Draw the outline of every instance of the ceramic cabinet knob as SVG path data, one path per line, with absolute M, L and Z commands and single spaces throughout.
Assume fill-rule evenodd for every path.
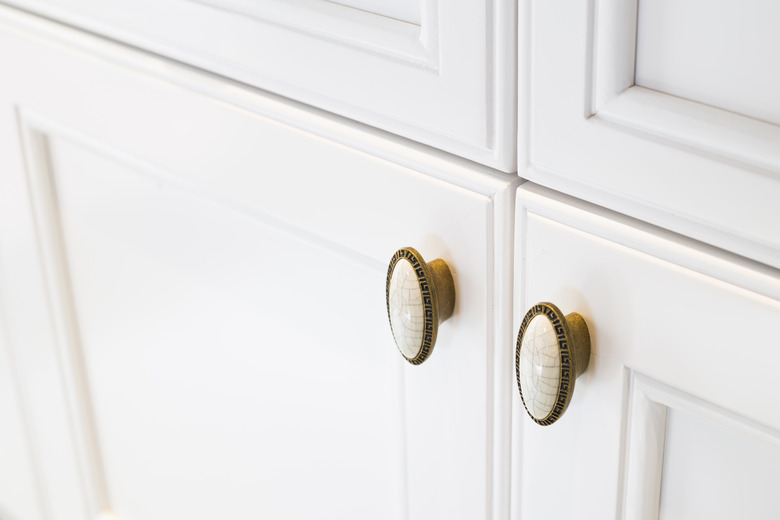
M 560 418 L 567 408 L 574 392 L 575 380 L 587 367 L 590 355 L 590 338 L 587 325 L 581 315 L 574 313 L 564 316 L 558 307 L 550 303 L 538 303 L 529 310 L 523 319 L 517 338 L 515 363 L 517 383 L 524 406 L 531 418 L 540 425 L 550 425 Z
M 386 301 L 388 317 L 395 342 L 402 355 L 411 363 L 417 365 L 425 361 L 430 355 L 435 344 L 439 325 L 449 318 L 453 313 L 455 301 L 455 292 L 453 279 L 448 265 L 439 258 L 427 264 L 418 251 L 412 248 L 403 248 L 396 251 L 389 264 L 386 281 Z

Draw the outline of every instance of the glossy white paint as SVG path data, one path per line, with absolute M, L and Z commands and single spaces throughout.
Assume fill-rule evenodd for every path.
M 755 261 L 778 267 L 778 126 L 637 85 L 634 75 L 637 32 L 638 2 L 558 3 L 520 1 L 521 28 L 514 32 L 513 2 L 420 2 L 420 22 L 393 15 L 371 0 L 267 2 L 216 0 L 107 4 L 85 0 L 15 0 L 15 4 L 159 53 L 149 54 L 10 9 L 0 12 L 0 298 L 0 416 L 9 427 L 0 431 L 0 516 L 47 520 L 246 516 L 421 519 L 656 518 L 685 516 L 700 498 L 716 492 L 718 513 L 749 499 L 753 516 L 776 509 L 776 497 L 763 486 L 731 486 L 728 476 L 773 475 L 780 442 L 779 406 L 771 384 L 779 350 L 758 335 L 780 317 L 778 272 Z M 513 293 L 518 321 L 528 305 L 544 299 L 585 315 L 593 341 L 593 356 L 564 419 L 543 429 L 526 417 L 514 380 Z M 386 259 L 398 246 L 411 243 L 451 263 L 458 297 L 454 316 L 440 332 L 438 354 L 423 366 L 407 366 L 394 349 L 383 302 Z M 512 155 L 515 33 L 521 40 L 519 143 L 523 176 L 663 227 L 654 227 L 527 183 L 520 194 L 515 235 L 513 185 L 519 182 L 425 144 L 510 171 Z M 413 139 L 416 143 L 262 92 L 252 84 Z M 747 379 L 732 366 L 734 347 L 765 360 Z M 726 451 L 747 464 L 732 474 L 730 459 L 712 460 L 709 454 Z M 693 466 L 697 486 L 679 490 L 682 474 Z M 743 255 L 739 257 L 675 234 L 670 229 Z M 640 60 L 656 45 L 643 39 Z M 175 60 L 217 72 L 204 74 Z
M 39 486 L 34 470 L 35 459 L 26 437 L 29 433 L 28 412 L 19 392 L 20 381 L 12 351 L 9 347 L 12 341 L 5 317 L 3 302 L 6 288 L 0 284 L 0 419 L 3 425 L 0 429 L 0 469 L 0 493 L 3 497 L 0 503 L 0 518 L 17 519 L 39 519 L 46 511 L 46 506 L 40 501 Z
M 664 518 L 706 517 L 709 508 L 684 499 L 689 488 L 690 499 L 720 492 L 724 515 L 742 500 L 751 500 L 751 510 L 767 517 L 776 505 L 776 491 L 761 484 L 760 476 L 779 471 L 774 462 L 780 446 L 780 403 L 773 374 L 780 358 L 777 340 L 766 336 L 766 325 L 780 321 L 780 279 L 773 269 L 526 182 L 518 191 L 516 237 L 518 272 L 515 280 L 517 328 L 524 309 L 538 301 L 549 301 L 582 314 L 590 329 L 592 353 L 587 371 L 577 379 L 577 390 L 565 415 L 552 426 L 540 427 L 527 416 L 517 393 L 514 406 L 513 447 L 515 493 L 512 518 L 658 518 L 661 510 Z M 744 455 L 739 464 L 750 465 L 731 472 L 732 459 L 712 460 L 717 472 L 700 463 L 706 457 L 678 447 L 693 441 L 703 453 L 731 452 Z M 748 493 L 730 485 L 733 474 L 755 479 Z M 734 360 L 735 347 L 747 358 L 763 360 L 743 371 Z M 664 496 L 663 488 L 674 485 L 684 487 Z M 696 417 L 696 423 L 673 419 L 684 416 Z
M 511 173 L 516 170 L 516 118 L 515 85 L 516 72 L 515 2 L 507 0 L 484 0 L 465 2 L 430 0 L 417 1 L 419 22 L 393 18 L 387 6 L 376 9 L 377 2 L 362 0 L 365 10 L 324 0 L 137 0 L 107 3 L 101 0 L 7 0 L 9 4 L 199 67 L 236 81 L 224 83 L 223 96 L 245 83 L 394 133 Z
M 780 48 L 780 33 L 777 29 L 777 21 L 780 17 L 780 4 L 763 0 L 720 0 L 713 9 L 713 2 L 705 0 L 653 0 L 639 2 L 638 13 L 636 73 L 636 83 L 648 88 L 724 109 L 775 124 L 780 124 L 780 64 L 777 53 Z
M 727 429 L 715 427 L 706 419 L 687 413 L 671 409 L 668 414 L 665 447 L 666 460 L 663 465 L 664 476 L 660 496 L 659 518 L 663 520 L 670 519 L 700 517 L 725 520 L 739 517 L 760 518 L 780 510 L 780 498 L 774 485 L 780 465 L 780 443 L 771 443 Z
M 253 514 L 277 518 L 501 518 L 508 506 L 508 428 L 511 379 L 511 258 L 503 245 L 511 238 L 512 178 L 244 88 L 230 94 L 241 106 L 224 103 L 224 80 L 3 7 L 0 11 L 0 61 L 9 78 L 0 85 L 0 259 L 0 279 L 6 311 L 1 329 L 14 331 L 3 347 L 19 377 L 18 399 L 28 423 L 21 423 L 34 463 L 0 467 L 0 485 L 32 469 L 33 478 L 14 480 L 24 493 L 0 492 L 0 507 L 28 518 L 209 518 Z M 407 242 L 449 262 L 456 274 L 457 308 L 436 343 L 447 346 L 421 368 L 406 364 L 395 351 L 384 306 L 385 261 L 394 250 Z
M 521 4 L 521 60 L 520 121 L 529 120 L 520 130 L 520 175 L 535 182 L 770 265 L 780 268 L 780 205 L 778 126 L 772 123 L 776 97 L 768 94 L 742 95 L 735 85 L 748 90 L 754 81 L 729 67 L 731 63 L 767 62 L 769 70 L 776 70 L 776 45 L 764 48 L 759 58 L 737 52 L 721 61 L 717 52 L 711 56 L 723 69 L 701 77 L 698 89 L 713 94 L 725 89 L 741 98 L 750 97 L 755 104 L 749 117 L 642 87 L 635 80 L 635 64 L 637 28 L 644 25 L 636 1 L 613 0 L 549 2 L 530 0 Z M 702 7 L 700 17 L 676 32 L 678 37 L 693 41 L 711 36 L 705 16 L 722 16 L 721 7 Z M 749 40 L 754 25 L 734 16 L 727 21 L 729 40 Z M 650 40 L 641 40 L 639 59 L 645 59 L 658 42 L 677 37 L 658 30 Z M 760 12 L 754 15 L 770 25 L 776 8 L 772 2 L 751 2 Z M 706 79 L 734 75 L 728 83 L 709 88 Z M 647 4 L 672 5 L 666 2 Z
M 591 334 L 591 358 L 564 417 L 548 428 L 535 425 L 515 395 L 513 430 L 512 519 L 565 518 L 653 519 L 771 517 L 777 509 L 776 492 L 764 483 L 780 471 L 780 403 L 771 371 L 780 360 L 777 340 L 764 335 L 766 325 L 780 321 L 780 248 L 779 207 L 780 133 L 776 116 L 776 6 L 770 2 L 614 1 L 552 3 L 529 0 L 520 3 L 519 172 L 529 180 L 518 192 L 516 235 L 515 327 L 530 304 L 546 300 L 583 315 Z M 763 360 L 747 369 L 739 363 L 749 358 Z
M 365 11 L 386 16 L 418 25 L 421 25 L 421 15 L 425 4 L 423 0 L 396 0 L 392 3 L 379 0 L 321 0 L 349 6 Z

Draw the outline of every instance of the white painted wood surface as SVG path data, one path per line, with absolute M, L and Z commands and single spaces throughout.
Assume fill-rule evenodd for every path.
M 199 67 L 242 83 L 252 85 L 459 155 L 507 172 L 516 171 L 516 89 L 516 4 L 508 0 L 482 0 L 470 2 L 419 1 L 420 22 L 404 21 L 379 13 L 321 0 L 137 0 L 110 3 L 99 0 L 7 0 L 9 4 Z
M 754 105 L 749 116 L 712 106 L 642 87 L 635 79 L 637 28 L 643 26 L 644 9 L 637 9 L 637 1 L 616 0 L 547 2 L 531 0 L 521 4 L 519 170 L 522 177 L 775 267 L 780 267 L 780 184 L 779 129 L 773 122 L 777 97 L 766 92 L 752 96 Z M 728 83 L 710 88 L 702 75 L 700 89 L 714 95 L 724 88 L 743 98 L 733 85 L 749 90 L 757 81 L 744 75 L 744 68 L 730 69 L 730 63 L 766 62 L 771 76 L 778 60 L 778 46 L 763 47 L 760 58 L 749 54 L 750 47 L 728 47 L 735 55 L 723 60 L 714 74 L 734 76 Z M 731 16 L 727 40 L 749 39 L 754 27 L 749 21 Z M 679 36 L 692 40 L 711 37 L 705 17 L 678 30 Z M 760 12 L 751 14 L 771 25 L 776 8 L 773 2 L 750 2 Z M 672 28 L 655 31 L 653 39 L 675 38 Z M 701 8 L 712 16 L 723 15 L 719 4 Z M 641 41 L 639 59 L 647 59 L 643 52 L 655 44 Z
M 708 420 L 670 409 L 666 441 L 663 485 L 661 490 L 660 519 L 667 519 L 705 517 L 713 519 L 754 518 L 770 517 L 780 510 L 780 498 L 776 491 L 777 476 L 780 465 L 780 443 L 767 444 L 753 439 L 749 436 L 713 426 Z
M 561 419 L 549 427 L 538 426 L 528 418 L 515 391 L 513 434 L 513 519 L 565 518 L 709 518 L 713 509 L 701 500 L 715 493 L 723 505 L 715 518 L 726 518 L 747 499 L 752 518 L 773 517 L 777 502 L 775 486 L 765 484 L 765 477 L 780 472 L 780 397 L 776 388 L 775 368 L 780 362 L 780 344 L 771 330 L 780 318 L 780 281 L 775 270 L 538 186 L 528 182 L 518 189 L 516 236 L 516 327 L 528 307 L 540 301 L 552 301 L 564 312 L 581 312 L 590 329 L 592 354 L 587 371 L 577 381 L 571 404 Z M 700 453 L 679 448 L 696 442 Z M 746 480 L 736 487 L 730 483 L 735 474 Z M 737 461 L 729 454 L 745 454 Z
M 421 24 L 421 16 L 424 4 L 426 3 L 422 0 L 396 0 L 392 2 L 386 2 L 382 0 L 321 0 L 349 6 L 362 10 L 419 25 Z
M 34 454 L 28 442 L 29 426 L 27 410 L 19 392 L 19 374 L 15 369 L 15 360 L 10 349 L 12 340 L 5 317 L 4 308 L 0 308 L 0 424 L 0 469 L 0 492 L 3 498 L 0 502 L 0 518 L 6 519 L 29 518 L 40 518 L 44 510 L 38 498 L 38 483 L 34 470 Z M 0 284 L 0 296 L 5 295 L 5 287 Z
M 780 65 L 780 32 L 777 28 L 780 17 L 780 4 L 769 0 L 722 0 L 716 3 L 706 0 L 654 0 L 639 2 L 636 56 L 636 83 L 642 86 L 770 122 L 776 125 L 780 124 Z
M 0 269 L 4 308 L 2 347 L 20 386 L 0 401 L 3 420 L 18 425 L 2 434 L 13 446 L 25 438 L 25 447 L 0 468 L 0 509 L 25 520 L 109 517 L 139 520 L 257 516 L 276 518 L 505 518 L 509 501 L 508 429 L 511 380 L 511 238 L 512 178 L 238 87 L 230 95 L 241 107 L 221 101 L 226 84 L 209 75 L 2 7 L 0 11 L 0 61 L 7 75 L 0 88 Z M 454 316 L 441 327 L 434 355 L 422 367 L 407 365 L 393 344 L 384 306 L 385 262 L 402 245 L 413 245 L 430 258 L 443 257 L 452 268 L 458 297 Z

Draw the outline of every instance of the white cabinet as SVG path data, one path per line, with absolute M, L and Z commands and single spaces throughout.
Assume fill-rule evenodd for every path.
M 558 519 L 597 518 L 651 519 L 772 517 L 778 505 L 775 485 L 780 462 L 780 399 L 775 376 L 780 344 L 772 330 L 780 320 L 780 280 L 774 270 L 529 183 L 518 189 L 516 255 L 523 261 L 516 277 L 516 309 L 527 309 L 538 302 L 554 302 L 564 313 L 579 312 L 590 329 L 591 353 L 587 371 L 577 379 L 570 405 L 558 422 L 544 427 L 530 421 L 515 390 L 513 438 L 513 519 L 553 518 Z
M 780 350 L 772 332 L 780 318 L 780 154 L 776 91 L 778 63 L 770 2 L 720 0 L 721 10 L 699 0 L 520 1 L 256 0 L 5 0 L 0 12 L 0 506 L 1 520 L 232 518 L 468 520 L 767 517 L 780 506 L 770 485 L 780 470 L 780 406 L 773 373 Z M 525 311 L 540 300 L 585 317 L 593 351 L 566 413 L 552 426 L 540 427 L 526 416 L 514 378 L 515 338 Z M 384 302 L 387 264 L 400 247 L 416 247 L 428 261 L 441 257 L 452 268 L 456 295 L 455 314 L 440 328 L 433 356 L 419 367 L 405 362 L 393 343 Z
M 777 125 L 778 39 L 774 24 L 778 8 L 773 2 L 618 0 L 544 2 L 520 2 L 520 175 L 532 181 L 518 188 L 515 236 L 515 332 L 528 309 L 540 302 L 552 302 L 565 313 L 581 313 L 590 329 L 591 353 L 588 369 L 577 379 L 568 409 L 556 423 L 541 427 L 528 416 L 516 389 L 513 416 L 512 519 L 605 519 L 774 518 L 779 504 L 775 487 L 780 469 L 780 396 L 774 375 L 780 344 L 772 330 L 780 323 L 780 145 L 780 129 Z
M 483 0 L 463 2 L 440 0 L 411 0 L 404 2 L 300 0 L 136 0 L 106 2 L 99 0 L 8 0 L 11 4 L 219 74 L 389 131 L 508 172 L 515 171 L 516 3 L 506 0 Z M 227 82 L 225 89 L 237 85 Z
M 218 78 L 3 7 L 0 11 L 0 63 L 5 76 L 0 89 L 0 257 L 2 261 L 2 384 L 3 464 L 0 468 L 0 515 L 10 520 L 108 518 L 147 520 L 170 518 L 488 518 L 493 507 L 505 508 L 509 498 L 500 477 L 507 469 L 508 428 L 495 429 L 494 422 L 510 420 L 503 367 L 511 362 L 511 260 L 504 248 L 510 237 L 514 178 L 450 158 L 234 85 L 229 88 Z M 436 349 L 424 366 L 404 363 L 391 338 L 383 296 L 387 262 L 398 247 L 412 245 L 429 259 L 444 258 L 453 270 L 457 297 L 454 316 L 440 329 Z
M 524 79 L 520 94 L 520 176 L 767 264 L 780 268 L 780 181 L 780 127 L 771 122 L 776 120 L 778 68 L 776 31 L 771 23 L 778 8 L 771 2 L 741 2 L 722 0 L 715 9 L 710 2 L 680 1 L 599 0 L 597 9 L 585 1 L 548 2 L 529 0 L 521 13 L 521 75 Z M 680 75 L 678 69 L 685 66 L 689 69 L 704 60 L 712 64 L 707 73 Z M 723 46 L 697 47 L 702 41 L 721 41 L 726 32 L 730 54 L 721 56 Z M 675 41 L 675 60 L 665 60 L 667 42 Z M 682 65 L 679 56 L 687 56 L 690 65 Z M 718 19 L 717 30 L 707 17 Z M 756 63 L 755 72 L 744 63 Z

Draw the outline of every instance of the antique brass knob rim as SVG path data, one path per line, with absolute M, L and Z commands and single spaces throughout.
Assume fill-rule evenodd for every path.
M 386 282 L 386 302 L 388 318 L 396 345 L 406 360 L 412 364 L 418 365 L 424 362 L 431 355 L 437 339 L 439 325 L 448 319 L 454 311 L 455 297 L 454 283 L 451 272 L 445 261 L 437 259 L 429 263 L 425 262 L 422 256 L 416 249 L 409 247 L 404 247 L 395 252 L 388 267 Z M 414 272 L 421 296 L 423 321 L 421 343 L 416 353 L 407 355 L 399 342 L 399 336 L 405 333 L 399 326 L 393 327 L 394 318 L 393 313 L 398 311 L 393 307 L 398 303 L 392 301 L 393 296 L 391 284 L 397 265 L 403 261 L 408 262 Z
M 561 417 L 568 407 L 573 395 L 576 378 L 586 370 L 589 360 L 591 347 L 589 331 L 586 323 L 580 314 L 574 313 L 564 316 L 558 307 L 551 303 L 542 302 L 535 305 L 527 312 L 522 321 L 518 334 L 516 346 L 516 358 L 515 362 L 517 386 L 525 409 L 531 419 L 538 424 L 546 426 L 555 422 Z M 526 401 L 528 396 L 524 395 L 522 382 L 523 378 L 521 363 L 525 335 L 531 324 L 537 316 L 544 316 L 549 320 L 556 339 L 560 363 L 559 379 L 553 405 L 547 414 L 541 417 L 534 413 L 535 409 L 532 403 Z

